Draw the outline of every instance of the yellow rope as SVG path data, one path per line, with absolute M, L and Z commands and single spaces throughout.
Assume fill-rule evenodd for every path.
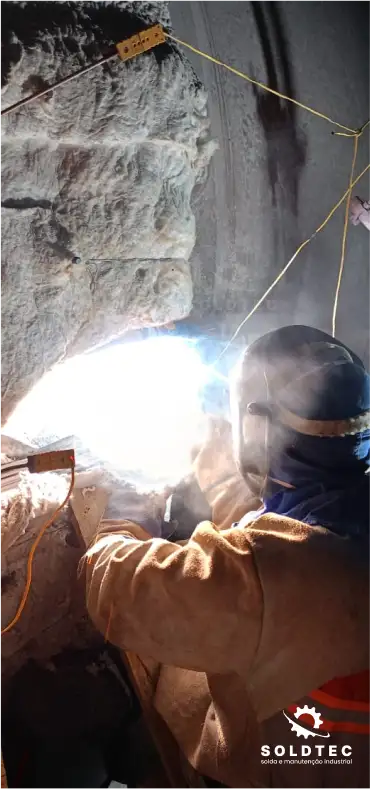
M 337 283 L 334 301 L 332 320 L 332 336 L 335 337 L 336 327 L 336 320 L 339 296 L 344 266 L 347 236 L 349 217 L 350 203 L 353 186 L 353 179 L 357 156 L 359 135 L 354 136 L 354 147 L 351 170 L 349 185 L 347 192 L 347 196 L 345 216 L 344 226 L 342 239 L 341 256 Z
M 354 151 L 351 170 L 350 185 L 346 192 L 340 200 L 334 207 L 320 226 L 308 239 L 301 244 L 292 257 L 273 282 L 239 326 L 229 342 L 225 347 L 215 363 L 220 360 L 237 336 L 243 326 L 256 311 L 287 271 L 303 248 L 320 232 L 343 201 L 347 198 L 344 228 L 343 232 L 341 257 L 338 278 L 335 295 L 332 320 L 332 334 L 335 336 L 338 301 L 344 266 L 351 194 L 353 187 L 369 168 L 369 164 L 353 183 L 353 178 L 357 156 L 359 138 L 370 123 L 369 119 L 359 129 L 355 130 L 345 126 L 335 121 L 328 116 L 252 78 L 243 72 L 228 65 L 222 61 L 165 32 L 166 37 L 213 63 L 222 67 L 252 84 L 284 100 L 289 101 L 299 107 L 331 123 L 344 131 L 332 133 L 336 135 L 354 138 Z
M 303 242 L 272 284 L 240 325 L 219 358 L 223 355 L 246 322 L 254 313 L 287 271 L 299 253 L 327 223 L 336 209 L 348 195 L 346 210 L 345 222 L 342 243 L 342 254 L 335 297 L 332 322 L 334 336 L 339 293 L 343 273 L 348 223 L 350 199 L 353 185 L 352 181 L 357 154 L 358 140 L 364 131 L 370 124 L 370 120 L 366 121 L 363 126 L 356 130 L 339 123 L 328 116 L 290 97 L 275 90 L 253 78 L 241 71 L 227 64 L 168 33 L 163 30 L 163 33 L 167 38 L 188 49 L 211 62 L 224 68 L 252 84 L 282 99 L 290 102 L 301 108 L 343 130 L 332 134 L 348 137 L 354 137 L 355 143 L 354 154 L 351 173 L 350 187 L 328 216 L 324 222 L 313 234 L 310 238 Z M 368 166 L 354 183 L 358 181 L 367 170 Z M 2 112 L 9 112 L 12 107 Z M 29 99 L 37 98 L 38 94 Z M 98 64 L 93 64 L 92 69 Z M 80 72 L 72 77 L 78 76 Z
M 342 129 L 346 132 L 350 132 L 349 136 L 357 135 L 362 132 L 369 122 L 360 130 L 355 130 L 349 127 L 343 125 L 333 120 L 328 116 L 286 95 L 279 92 L 252 78 L 243 72 L 230 66 L 214 57 L 175 37 L 169 34 L 164 31 L 164 35 L 178 44 L 189 49 L 195 53 L 217 65 L 222 67 L 252 84 L 272 94 L 292 103 L 301 108 L 317 116 Z
M 368 120 L 367 120 L 359 130 L 358 135 L 359 136 L 361 135 L 370 124 L 370 119 Z
M 370 168 L 370 163 L 364 169 L 353 182 L 352 178 L 349 187 L 341 198 L 331 210 L 320 226 L 315 230 L 311 236 L 300 245 L 294 254 L 269 287 L 244 319 L 239 325 L 234 334 L 221 353 L 214 364 L 218 362 L 226 352 L 236 338 L 240 331 L 246 323 L 252 316 L 274 288 L 283 277 L 301 251 L 326 225 L 335 212 L 347 197 L 350 197 L 353 188 L 356 184 Z M 354 139 L 358 144 L 358 135 Z M 340 269 L 343 271 L 343 264 Z M 356 146 L 356 154 L 357 152 L 357 144 Z

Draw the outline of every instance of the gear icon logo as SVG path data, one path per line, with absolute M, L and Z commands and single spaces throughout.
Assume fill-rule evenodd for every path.
M 306 715 L 311 716 L 314 722 L 313 725 L 313 729 L 319 729 L 323 722 L 320 713 L 318 713 L 314 707 L 310 708 L 306 704 L 303 708 L 297 707 L 294 717 L 299 720 L 301 716 Z M 310 736 L 315 736 L 314 732 L 310 732 L 301 726 L 296 723 L 292 723 L 291 730 L 295 732 L 298 737 L 303 736 L 306 740 Z
M 330 736 L 329 732 L 322 733 L 318 731 L 323 724 L 323 721 L 320 713 L 316 711 L 315 707 L 310 708 L 306 703 L 304 707 L 297 707 L 297 708 L 294 714 L 294 718 L 290 717 L 285 711 L 282 712 L 291 725 L 291 731 L 295 733 L 299 737 L 303 736 L 306 740 L 310 737 L 322 737 L 326 738 Z M 313 723 L 311 728 L 307 728 L 299 723 L 298 722 L 302 716 L 311 716 Z

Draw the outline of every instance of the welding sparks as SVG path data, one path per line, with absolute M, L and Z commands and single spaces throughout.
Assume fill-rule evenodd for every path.
M 73 434 L 98 458 L 121 471 L 126 470 L 148 484 L 173 484 L 190 471 L 190 449 L 199 437 L 199 426 L 201 415 L 200 393 L 209 376 L 209 369 L 203 364 L 194 344 L 182 338 L 166 336 L 112 346 L 94 353 L 77 357 L 57 366 L 42 379 L 16 409 L 5 428 L 5 433 L 19 439 L 40 442 L 40 437 L 45 437 L 48 441 Z

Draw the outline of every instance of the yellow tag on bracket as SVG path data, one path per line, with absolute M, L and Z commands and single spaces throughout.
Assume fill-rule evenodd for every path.
M 155 25 L 128 39 L 118 43 L 116 46 L 120 59 L 124 61 L 134 58 L 135 56 L 151 49 L 160 44 L 165 43 L 166 39 L 164 32 L 161 25 Z

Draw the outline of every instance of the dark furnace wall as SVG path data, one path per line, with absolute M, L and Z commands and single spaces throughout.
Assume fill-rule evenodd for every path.
M 197 244 L 192 256 L 195 297 L 192 320 L 208 331 L 230 335 L 300 244 L 322 221 L 348 186 L 353 146 L 352 139 L 332 135 L 333 126 L 299 109 L 283 107 L 275 98 L 256 91 L 246 82 L 187 50 L 187 54 L 209 94 L 209 108 L 212 132 L 220 146 L 214 157 L 206 189 L 198 194 L 196 206 Z M 172 25 L 179 38 L 325 113 L 345 125 L 356 128 L 369 118 L 369 6 L 362 2 L 281 2 L 265 3 L 233 2 L 170 2 Z M 333 302 L 340 259 L 344 212 L 341 206 L 324 231 L 300 254 L 292 269 L 245 328 L 246 339 L 283 323 L 305 322 L 330 331 Z M 368 357 L 369 313 L 369 234 L 363 227 L 349 227 L 346 261 L 337 317 L 337 336 L 351 345 L 364 359 Z M 361 171 L 369 159 L 369 129 L 360 140 L 357 171 Z M 366 175 L 354 193 L 368 199 L 368 180 Z

